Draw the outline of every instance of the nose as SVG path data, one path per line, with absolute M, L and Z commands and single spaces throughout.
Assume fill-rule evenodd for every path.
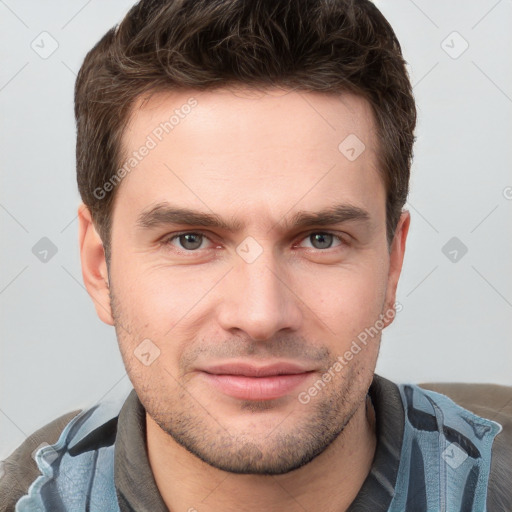
M 275 334 L 284 329 L 296 330 L 300 328 L 302 320 L 301 302 L 293 291 L 293 285 L 284 270 L 282 265 L 278 265 L 274 259 L 270 250 L 264 252 L 254 261 L 249 263 L 241 259 L 235 263 L 235 267 L 230 273 L 227 279 L 223 281 L 222 294 L 218 317 L 221 327 L 227 331 L 242 330 L 255 341 L 263 341 L 271 339 Z

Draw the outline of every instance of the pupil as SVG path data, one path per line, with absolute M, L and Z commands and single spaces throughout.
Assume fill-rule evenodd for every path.
M 321 249 L 329 248 L 332 243 L 332 237 L 333 235 L 326 233 L 318 233 L 310 236 L 314 237 L 312 239 L 313 246 L 316 248 Z M 316 247 L 316 242 L 319 242 L 320 247 Z
M 195 234 L 183 234 L 185 235 L 181 235 L 181 238 L 182 246 L 187 249 L 197 249 L 201 244 L 201 235 Z M 195 241 L 193 240 L 196 239 Z

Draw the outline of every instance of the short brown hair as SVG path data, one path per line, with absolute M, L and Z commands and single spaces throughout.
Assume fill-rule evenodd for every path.
M 77 181 L 82 200 L 89 209 L 103 242 L 108 262 L 110 255 L 111 215 L 116 188 L 99 198 L 95 192 L 114 176 L 122 160 L 121 138 L 136 98 L 143 93 L 170 90 L 198 89 L 203 90 L 240 84 L 257 88 L 277 87 L 334 94 L 354 93 L 368 100 L 374 113 L 379 141 L 378 162 L 386 192 L 386 226 L 388 246 L 392 243 L 397 223 L 407 198 L 416 120 L 416 109 L 411 86 L 399 43 L 390 24 L 369 0 L 142 0 L 133 6 L 119 25 L 109 30 L 87 55 L 77 77 L 75 89 L 75 112 L 77 127 Z

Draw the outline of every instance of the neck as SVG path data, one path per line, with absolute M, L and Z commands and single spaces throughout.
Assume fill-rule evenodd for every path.
M 213 512 L 243 511 L 248 512 L 265 510 L 299 512 L 306 510 L 345 511 L 355 498 L 370 470 L 376 447 L 375 417 L 371 401 L 368 396 L 366 402 L 362 403 L 338 438 L 323 452 L 305 466 L 286 474 L 273 476 L 232 474 L 213 467 L 203 462 L 177 443 L 146 414 L 148 457 L 155 480 L 163 500 L 170 511 Z

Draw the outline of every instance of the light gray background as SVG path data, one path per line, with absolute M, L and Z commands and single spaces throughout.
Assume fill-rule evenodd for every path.
M 385 330 L 377 372 L 398 382 L 451 381 L 489 382 L 512 385 L 512 136 L 512 0 L 438 1 L 383 0 L 376 2 L 395 29 L 408 62 L 420 114 L 408 208 L 413 216 L 397 298 L 404 306 L 392 326 Z M 0 0 L 2 64 L 0 68 L 1 156 L 0 222 L 2 233 L 0 296 L 2 334 L 0 358 L 0 459 L 8 455 L 28 434 L 61 414 L 126 392 L 130 387 L 117 347 L 114 329 L 100 322 L 82 282 L 77 239 L 76 211 L 79 201 L 75 180 L 73 89 L 76 74 L 86 53 L 109 28 L 120 21 L 133 2 L 89 0 L 44 1 Z M 58 252 L 44 263 L 31 250 L 42 237 L 50 238 Z M 45 59 L 38 54 L 51 51 L 54 38 L 59 47 Z M 456 246 L 442 249 L 452 237 L 457 237 Z M 469 250 L 461 257 L 460 243 Z

